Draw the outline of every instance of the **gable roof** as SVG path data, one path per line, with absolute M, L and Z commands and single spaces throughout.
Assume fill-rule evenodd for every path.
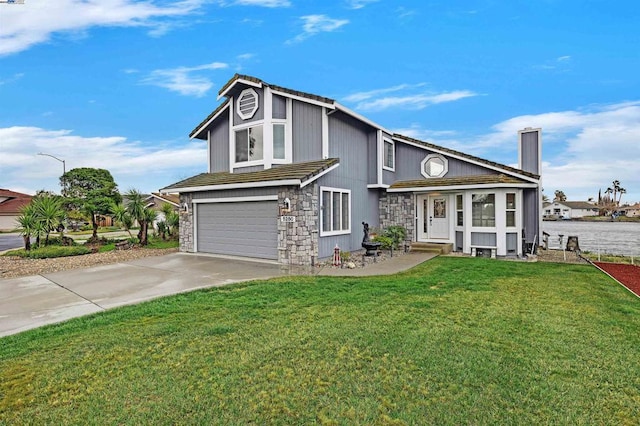
M 253 172 L 239 173 L 220 172 L 216 173 L 202 173 L 161 189 L 161 193 L 174 192 L 188 192 L 223 189 L 292 185 L 304 186 L 328 172 L 339 165 L 339 159 L 334 158 L 322 160 L 283 165 Z
M 32 196 L 27 194 L 20 193 L 13 191 L 5 189 L 0 189 L 0 198 L 7 198 L 3 201 L 0 201 L 0 215 L 14 215 L 20 214 L 22 208 L 29 204 L 31 202 Z
M 395 141 L 403 142 L 421 146 L 431 150 L 455 157 L 478 164 L 483 165 L 495 170 L 499 170 L 517 174 L 526 177 L 533 179 L 540 179 L 539 175 L 509 166 L 477 157 L 458 151 L 433 144 L 396 133 L 392 136 Z
M 398 181 L 392 184 L 387 191 L 392 192 L 402 192 L 429 188 L 430 189 L 439 188 L 462 187 L 480 187 L 484 185 L 491 185 L 492 187 L 501 186 L 509 187 L 514 185 L 520 187 L 527 184 L 532 184 L 529 182 L 515 177 L 502 174 L 488 174 L 486 175 L 465 176 L 448 178 L 438 178 L 402 181 Z
M 151 195 L 145 198 L 145 201 L 154 198 L 160 199 L 160 200 L 174 205 L 178 207 L 180 206 L 179 194 L 171 193 L 161 194 L 163 193 L 152 193 Z
M 487 160 L 427 142 L 392 132 L 361 115 L 340 104 L 332 99 L 267 83 L 261 79 L 251 76 L 237 73 L 219 90 L 219 97 L 227 96 L 236 84 L 247 85 L 253 87 L 269 87 L 275 92 L 313 102 L 319 102 L 334 110 L 339 110 L 361 122 L 391 135 L 394 140 L 403 143 L 416 145 L 431 150 L 487 167 L 493 170 L 511 175 L 515 174 L 532 182 L 541 179 L 539 175 L 509 166 Z M 228 98 L 191 131 L 189 137 L 194 138 L 207 139 L 199 134 L 230 104 Z

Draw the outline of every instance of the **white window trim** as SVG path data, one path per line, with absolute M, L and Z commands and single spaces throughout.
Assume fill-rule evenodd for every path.
M 352 216 L 352 203 L 351 190 L 342 188 L 326 187 L 320 186 L 320 210 L 319 214 L 320 234 L 321 237 L 328 236 L 344 235 L 351 234 Z M 349 221 L 349 225 L 348 229 L 335 231 L 336 230 L 328 231 L 324 231 L 324 225 L 323 218 L 324 214 L 323 210 L 325 207 L 322 203 L 324 198 L 323 193 L 324 191 L 333 193 L 338 192 L 342 194 L 347 193 L 348 195 Z M 330 216 L 333 219 L 333 209 Z M 330 197 L 333 203 L 333 196 Z M 342 215 L 342 210 L 339 214 Z
M 440 178 L 444 176 L 448 173 L 448 159 L 440 154 L 428 154 L 422 161 L 420 167 L 420 171 L 423 176 L 428 179 L 436 178 Z M 425 164 L 430 160 L 434 158 L 437 158 L 443 161 L 443 172 L 436 176 L 431 176 L 425 172 Z
M 470 203 L 469 216 L 471 226 L 470 229 L 474 232 L 483 232 L 494 231 L 498 229 L 499 220 L 498 199 L 502 194 L 500 191 L 492 190 L 488 190 L 484 191 L 480 190 L 481 191 L 470 191 L 469 198 Z M 473 225 L 473 195 L 491 195 L 492 193 L 494 196 L 494 226 L 483 226 Z
M 255 114 L 259 107 L 259 99 L 258 94 L 252 87 L 247 89 L 243 90 L 237 98 L 236 103 L 236 111 L 239 117 L 245 120 L 252 118 Z M 255 98 L 255 105 L 251 112 L 243 113 L 240 108 L 240 101 L 245 94 L 252 94 Z
M 264 126 L 265 120 L 252 121 L 254 122 L 245 123 L 233 127 L 231 133 L 232 138 L 231 151 L 232 165 L 232 169 L 260 165 L 265 165 L 265 146 L 264 127 L 263 130 L 263 158 L 259 160 L 252 160 L 236 162 L 236 132 L 247 129 L 253 127 L 257 127 Z
M 382 158 L 383 156 L 382 161 L 383 169 L 389 171 L 395 172 L 396 157 L 395 144 L 395 143 L 391 138 L 383 137 L 382 149 L 383 151 Z M 386 165 L 385 157 L 386 155 L 386 143 L 387 143 L 391 144 L 392 148 L 393 155 L 392 162 L 392 166 L 390 167 Z
M 519 197 L 516 191 L 511 192 L 507 190 L 504 194 L 505 200 L 505 228 L 510 229 L 514 229 L 518 228 L 518 205 Z M 507 208 L 507 194 L 514 194 L 514 200 L 515 208 Z M 507 224 L 507 212 L 511 212 L 509 211 L 514 211 L 514 225 L 511 226 Z

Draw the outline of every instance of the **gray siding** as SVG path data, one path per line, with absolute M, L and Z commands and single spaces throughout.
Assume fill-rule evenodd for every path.
M 392 173 L 385 174 L 385 184 L 391 184 L 395 181 L 425 179 L 421 172 L 420 165 L 427 155 L 434 153 L 432 151 L 415 147 L 402 143 L 396 142 L 396 172 L 394 178 Z M 443 155 L 448 161 L 448 173 L 443 177 L 454 177 L 489 174 L 498 174 L 498 172 L 484 167 Z
M 371 131 L 368 136 L 367 154 L 368 168 L 368 182 L 371 184 L 377 184 L 377 170 L 378 166 L 377 161 L 377 131 Z
M 506 236 L 506 248 L 507 254 L 517 254 L 518 234 L 516 233 L 507 233 Z
M 524 237 L 526 243 L 533 243 L 535 237 L 536 241 L 536 244 L 540 244 L 540 237 L 539 222 L 541 213 L 539 207 L 538 189 L 525 189 L 523 192 L 523 217 Z
M 456 231 L 455 234 L 455 250 L 453 251 L 463 251 L 464 243 L 464 232 L 462 231 Z
M 533 131 L 531 132 L 525 132 L 521 133 L 521 158 L 522 162 L 521 167 L 522 170 L 540 175 L 539 164 L 539 131 Z
M 264 94 L 262 89 L 257 88 L 253 88 L 258 95 L 258 108 L 254 115 L 251 119 L 244 120 L 237 114 L 236 107 L 236 102 L 239 95 L 241 91 L 234 93 L 233 102 L 230 106 L 232 108 L 234 120 L 234 126 L 252 122 L 264 119 Z
M 331 173 L 320 178 L 318 185 L 351 190 L 351 231 L 350 235 L 319 237 L 318 255 L 321 258 L 330 257 L 336 244 L 344 251 L 360 250 L 363 236 L 362 222 L 366 222 L 373 228 L 379 226 L 379 195 L 377 190 L 368 190 L 367 186 L 369 177 L 368 162 L 363 156 L 369 146 L 371 129 L 360 125 L 356 122 L 343 114 L 337 112 L 329 116 L 329 140 L 331 141 L 329 149 L 329 156 L 340 158 L 340 166 Z
M 300 102 L 294 100 L 292 106 L 292 133 L 293 163 L 322 159 L 322 108 L 317 106 Z
M 229 171 L 229 118 L 228 113 L 225 113 L 216 119 L 211 127 L 210 164 L 212 173 L 219 172 Z
M 272 95 L 272 112 L 273 118 L 280 119 L 286 119 L 286 100 L 284 97 L 277 95 Z
M 490 246 L 494 247 L 497 246 L 497 237 L 495 233 L 481 232 L 471 232 L 471 245 L 476 246 Z

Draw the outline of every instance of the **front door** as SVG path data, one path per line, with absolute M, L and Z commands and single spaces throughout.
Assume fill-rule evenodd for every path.
M 440 239 L 449 240 L 449 218 L 450 216 L 449 195 L 429 195 L 420 197 L 421 213 L 419 216 L 422 223 L 420 235 L 420 239 L 432 240 L 436 240 Z

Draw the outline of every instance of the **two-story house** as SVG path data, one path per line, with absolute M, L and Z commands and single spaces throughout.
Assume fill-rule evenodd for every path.
M 163 188 L 164 193 L 179 192 L 181 205 L 180 250 L 269 259 L 292 265 L 309 265 L 332 255 L 335 246 L 346 252 L 361 249 L 363 221 L 372 227 L 404 226 L 411 241 L 451 244 L 455 251 L 471 254 L 488 249 L 496 256 L 519 255 L 539 241 L 541 217 L 541 130 L 528 128 L 519 132 L 519 168 L 514 168 L 394 133 L 331 99 L 270 84 L 251 76 L 235 75 L 218 93 L 225 100 L 191 132 L 190 137 L 208 141 L 208 171 Z

